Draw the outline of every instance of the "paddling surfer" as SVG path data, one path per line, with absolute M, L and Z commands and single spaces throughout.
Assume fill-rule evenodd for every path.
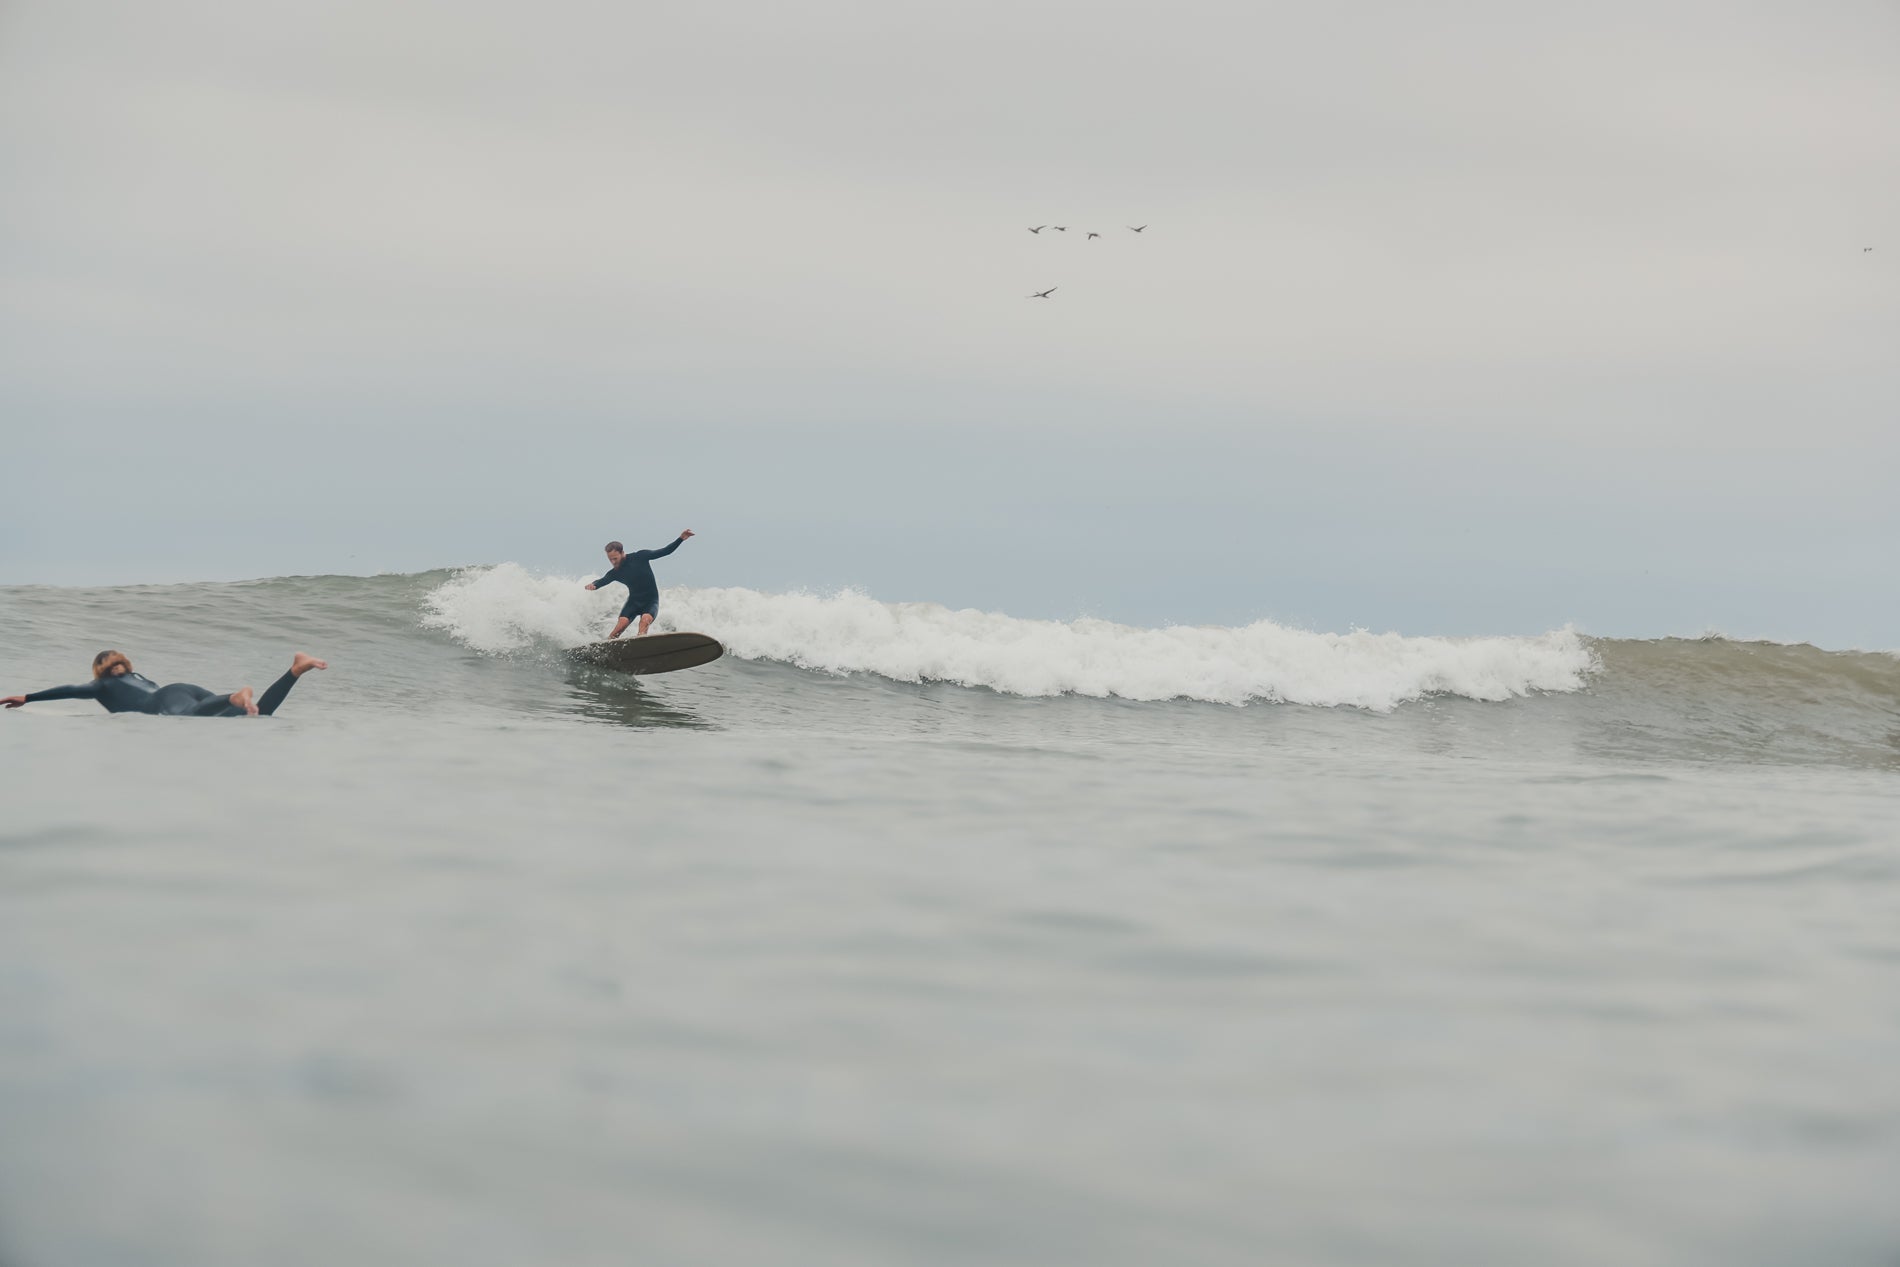
M 326 662 L 303 653 L 296 653 L 290 669 L 258 698 L 248 685 L 228 694 L 219 694 L 191 683 L 173 683 L 161 686 L 133 670 L 130 659 L 117 650 L 106 650 L 94 657 L 92 681 L 75 685 L 56 687 L 28 694 L 0 697 L 0 703 L 10 710 L 39 700 L 94 699 L 110 712 L 131 712 L 161 715 L 215 716 L 272 715 L 304 672 L 328 668 Z
M 618 639 L 636 616 L 640 620 L 636 636 L 645 636 L 657 614 L 659 599 L 657 583 L 649 561 L 672 554 L 686 539 L 696 535 L 689 529 L 683 531 L 673 542 L 661 549 L 626 552 L 621 542 L 612 540 L 604 547 L 610 566 L 609 572 L 584 588 L 591 591 L 617 581 L 628 588 L 628 598 L 608 639 Z

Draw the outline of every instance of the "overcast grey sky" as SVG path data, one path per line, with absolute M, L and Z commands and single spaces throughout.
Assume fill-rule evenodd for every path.
M 1603 634 L 1726 633 L 1900 649 L 1900 500 L 1900 5 L 1685 3 L 1371 5 L 1004 3 L 403 3 L 9 1 L 0 12 L 0 582 L 92 583 L 391 570 L 507 560 L 580 574 L 609 535 L 656 546 L 687 525 L 702 533 L 662 580 L 779 589 L 859 585 L 878 597 L 1152 624 L 1255 619 L 1449 633 L 1536 631 L 1569 622 Z

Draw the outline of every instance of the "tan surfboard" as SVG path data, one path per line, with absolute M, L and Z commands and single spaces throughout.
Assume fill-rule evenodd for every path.
M 664 673 L 703 665 L 721 657 L 726 650 L 720 642 L 704 634 L 689 632 L 651 634 L 643 637 L 627 635 L 619 639 L 596 642 L 569 649 L 566 655 L 577 662 L 635 674 Z

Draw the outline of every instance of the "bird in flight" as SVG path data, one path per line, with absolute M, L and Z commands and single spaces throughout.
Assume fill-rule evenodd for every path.
M 1057 287 L 1052 287 L 1047 290 L 1034 293 L 1026 297 L 1047 299 Z
M 1051 227 L 1057 231 L 1066 232 L 1068 227 L 1064 226 L 1058 226 L 1052 225 Z
M 1092 239 L 1101 236 L 1098 232 L 1089 232 L 1087 235 L 1087 239 Z
M 1040 225 L 1027 229 L 1033 234 L 1039 234 L 1043 228 L 1048 227 L 1047 225 Z
M 1128 226 L 1132 232 L 1141 233 L 1148 225 L 1144 224 L 1143 226 Z
M 1870 246 L 1863 248 L 1863 253 L 1867 253 L 1873 251 L 1874 248 Z

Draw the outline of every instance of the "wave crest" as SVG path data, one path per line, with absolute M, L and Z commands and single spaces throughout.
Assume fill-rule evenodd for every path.
M 1384 710 L 1435 694 L 1494 701 L 1540 692 L 1578 691 L 1597 662 L 1585 639 L 1568 628 L 1532 637 L 1439 638 L 1367 633 L 1313 633 L 1262 620 L 1242 627 L 1187 626 L 1147 629 L 1098 620 L 1033 620 L 925 603 L 886 603 L 852 590 L 830 595 L 760 593 L 746 588 L 667 588 L 657 629 L 694 629 L 719 638 L 735 656 L 836 674 L 869 673 L 906 682 L 946 682 L 1024 696 L 1080 695 L 1146 701 L 1182 698 L 1229 704 L 1265 701 Z M 536 577 L 514 563 L 461 571 L 426 596 L 424 623 L 485 654 L 518 651 L 543 641 L 570 647 L 603 636 L 621 602 L 613 594 L 587 593 L 582 578 Z

